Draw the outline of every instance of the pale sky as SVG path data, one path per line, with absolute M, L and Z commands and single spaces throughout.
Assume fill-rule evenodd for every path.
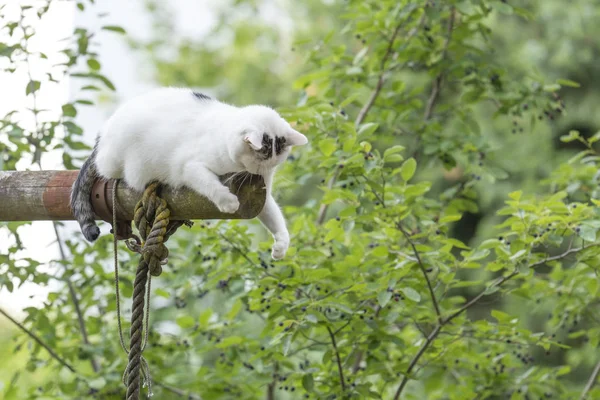
M 33 61 L 30 66 L 32 78 L 39 81 L 48 65 L 57 61 L 58 57 L 57 51 L 61 49 L 59 40 L 72 34 L 74 14 L 74 2 L 55 2 L 48 13 L 42 20 L 35 24 L 37 33 L 30 41 L 30 51 L 42 51 L 48 56 L 48 60 L 42 61 Z M 0 86 L 2 90 L 0 98 L 0 115 L 4 115 L 8 112 L 14 110 L 20 110 L 19 117 L 25 126 L 31 127 L 33 123 L 32 115 L 24 111 L 26 107 L 31 107 L 31 99 L 26 97 L 25 88 L 29 79 L 27 68 L 23 67 L 12 73 L 0 72 Z M 55 239 L 51 222 L 35 222 L 30 226 L 24 227 L 19 230 L 26 250 L 19 253 L 19 257 L 29 257 L 44 263 L 57 258 L 58 254 L 57 246 L 52 243 Z M 41 290 L 37 285 L 27 284 L 9 294 L 6 289 L 0 291 L 0 306 L 14 312 L 30 305 L 37 305 L 45 298 L 47 290 Z M 69 93 L 68 81 L 58 84 L 49 83 L 42 86 L 37 96 L 38 108 L 48 109 L 57 114 L 68 99 Z M 45 154 L 42 159 L 43 169 L 56 169 L 59 165 L 59 154 Z M 9 2 L 3 10 L 7 15 L 13 15 L 19 11 L 19 1 Z M 6 251 L 7 236 L 0 232 L 0 251 Z M 8 33 L 3 30 L 0 34 L 0 41 L 8 40 Z M 31 164 L 27 161 L 19 164 L 18 169 L 27 169 Z

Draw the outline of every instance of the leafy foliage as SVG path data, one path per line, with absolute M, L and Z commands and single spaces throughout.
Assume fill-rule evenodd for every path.
M 555 10 L 560 1 L 526 2 L 519 6 L 496 0 L 424 1 L 347 1 L 321 6 L 311 1 L 305 11 L 331 15 L 332 32 L 296 42 L 288 73 L 264 76 L 266 69 L 285 59 L 272 42 L 269 52 L 258 53 L 251 42 L 265 32 L 274 39 L 274 28 L 261 22 L 261 30 L 249 30 L 244 24 L 228 26 L 236 32 L 229 51 L 217 51 L 206 43 L 185 42 L 176 62 L 157 61 L 156 43 L 143 46 L 158 63 L 157 74 L 162 82 L 212 87 L 226 98 L 235 99 L 238 86 L 247 102 L 279 101 L 279 110 L 310 138 L 310 145 L 294 154 L 278 174 L 277 193 L 285 207 L 293 245 L 286 260 L 274 262 L 269 258 L 269 243 L 255 223 L 206 220 L 187 232 L 180 230 L 170 241 L 171 257 L 163 275 L 153 282 L 152 324 L 146 356 L 160 397 L 176 395 L 198 398 L 240 398 L 517 399 L 600 397 L 600 389 L 594 387 L 598 362 L 599 243 L 600 215 L 597 133 L 563 130 L 575 120 L 565 115 L 568 99 L 588 84 L 575 82 L 574 62 L 554 62 L 538 73 L 535 69 L 545 64 L 538 59 L 511 60 L 511 52 L 524 46 L 515 26 L 535 32 L 563 16 Z M 65 288 L 51 293 L 43 309 L 29 308 L 24 323 L 77 370 L 76 374 L 63 369 L 38 387 L 5 386 L 5 398 L 72 397 L 84 391 L 102 399 L 122 394 L 121 375 L 126 363 L 116 336 L 115 303 L 111 295 L 110 238 L 104 237 L 92 248 L 76 237 L 62 242 L 70 255 L 57 263 L 62 266 L 58 275 L 41 274 L 35 261 L 18 259 L 18 226 L 7 224 L 15 243 L 4 258 L 0 281 L 5 287 L 30 279 L 43 286 L 58 277 Z M 7 123 L 0 133 L 2 142 L 14 138 L 21 146 L 7 148 L 12 160 L 49 150 L 25 145 L 29 139 L 51 135 L 46 129 L 13 132 Z M 30 336 L 18 335 L 17 346 L 30 343 L 28 370 L 51 370 L 58 365 Z M 132 265 L 124 252 L 122 285 L 126 299 L 131 297 Z M 91 71 L 74 75 L 111 87 L 88 57 Z M 567 28 L 559 39 L 566 48 L 583 40 Z M 252 74 L 262 71 L 264 80 L 242 79 L 246 57 Z M 61 108 L 74 126 L 78 103 Z M 79 45 L 68 57 L 87 57 L 86 46 Z M 25 89 L 31 97 L 45 85 L 34 82 Z M 598 13 L 598 6 L 581 0 L 576 3 Z M 277 96 L 257 90 L 261 85 L 278 90 Z M 77 315 L 87 331 L 90 344 L 85 344 Z M 65 130 L 65 141 L 77 136 L 72 130 Z M 255 6 L 255 2 L 235 1 L 237 6 Z M 102 374 L 94 374 L 95 362 L 102 366 Z M 258 55 L 270 53 L 269 64 Z M 568 15 L 584 15 L 571 8 Z

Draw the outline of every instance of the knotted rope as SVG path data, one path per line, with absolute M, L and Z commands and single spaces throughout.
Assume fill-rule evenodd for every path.
M 159 182 L 152 182 L 146 188 L 141 199 L 136 205 L 134 213 L 134 223 L 140 234 L 141 240 L 134 236 L 135 241 L 126 241 L 127 246 L 130 250 L 140 253 L 140 258 L 135 275 L 130 333 L 130 345 L 129 350 L 125 349 L 120 320 L 120 313 L 118 279 L 118 264 L 116 242 L 115 235 L 115 270 L 118 322 L 121 345 L 128 354 L 128 364 L 123 377 L 127 387 L 126 400 L 139 400 L 140 386 L 140 371 L 148 387 L 149 397 L 152 393 L 150 376 L 147 363 L 141 355 L 147 343 L 149 320 L 149 304 L 151 289 L 151 276 L 159 276 L 162 271 L 162 265 L 166 264 L 169 251 L 164 243 L 183 223 L 191 227 L 191 221 L 169 221 L 170 212 L 166 201 L 158 195 L 160 186 Z M 113 228 L 116 236 L 116 196 L 117 180 L 113 186 Z

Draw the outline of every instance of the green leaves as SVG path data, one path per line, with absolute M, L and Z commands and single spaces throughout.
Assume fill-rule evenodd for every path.
M 163 289 L 159 288 L 155 288 L 154 290 L 154 294 L 164 298 L 167 298 L 167 300 L 170 296 L 169 292 Z
M 570 130 L 568 135 L 564 135 L 560 137 L 560 139 L 561 141 L 566 143 L 581 139 L 580 138 L 580 134 L 578 131 L 572 130 Z
M 559 79 L 556 81 L 558 85 L 565 86 L 576 88 L 580 88 L 580 84 L 574 81 L 566 79 Z
M 595 242 L 596 240 L 597 233 L 598 229 L 598 227 L 591 226 L 583 224 L 579 227 L 576 231 L 579 237 L 588 242 Z
M 100 64 L 98 60 L 91 58 L 87 60 L 87 64 L 90 68 L 91 70 L 96 71 L 100 70 L 101 65 Z
M 379 125 L 379 124 L 371 122 L 367 123 L 365 123 L 360 126 L 357 132 L 358 136 L 361 138 L 366 138 L 370 136 L 378 129 Z
M 559 90 L 561 88 L 559 84 L 548 84 L 543 86 L 543 90 L 547 92 L 555 92 Z
M 414 158 L 410 158 L 403 163 L 401 168 L 400 171 L 401 176 L 404 181 L 408 181 L 413 177 L 416 170 L 416 165 L 417 167 L 416 161 Z
M 491 316 L 495 318 L 498 322 L 510 322 L 512 319 L 512 317 L 508 314 L 499 310 L 492 310 L 491 312 Z
M 330 156 L 335 150 L 337 146 L 335 140 L 331 138 L 325 138 L 319 142 L 319 148 L 323 154 L 323 155 L 328 156 Z
M 312 374 L 306 374 L 308 375 L 304 375 L 302 379 L 302 385 L 307 392 L 312 392 L 314 388 L 314 379 Z
M 392 294 L 390 291 L 386 290 L 386 291 L 381 292 L 377 295 L 377 299 L 379 304 L 382 308 L 386 306 L 390 300 L 392 296 Z
M 229 347 L 238 345 L 244 342 L 244 338 L 239 336 L 232 336 L 224 339 L 216 346 L 219 348 L 224 349 Z
M 104 388 L 105 387 L 107 382 L 106 382 L 105 378 L 101 377 L 94 379 L 89 381 L 88 383 L 89 387 L 96 390 L 100 390 Z
M 501 13 L 503 14 L 510 15 L 513 13 L 513 7 L 509 4 L 506 2 L 498 0 L 492 0 L 491 2 L 490 0 L 490 5 Z
M 409 299 L 417 303 L 421 301 L 421 297 L 419 293 L 415 290 L 409 287 L 405 287 L 401 289 L 402 293 Z
M 40 81 L 30 80 L 26 87 L 26 95 L 28 95 L 36 92 L 40 89 L 41 85 L 41 83 Z
M 226 319 L 232 320 L 236 317 L 241 310 L 242 308 L 242 302 L 240 299 L 236 299 L 231 309 L 228 313 L 226 317 L 228 318 Z
M 398 145 L 389 148 L 385 150 L 383 158 L 384 162 L 390 162 L 388 163 L 404 161 L 404 158 L 399 153 L 405 150 L 404 146 Z
M 113 91 L 117 89 L 115 87 L 114 85 L 108 78 L 103 75 L 96 73 L 92 72 L 90 73 L 75 73 L 71 74 L 72 77 L 83 78 L 84 78 L 101 81 L 107 88 Z
M 339 221 L 334 220 L 330 220 L 326 225 L 326 227 L 328 230 L 327 234 L 324 238 L 325 242 L 329 242 L 333 240 L 343 240 L 344 232 L 344 231 Z
M 114 25 L 105 25 L 100 29 L 113 32 L 118 33 L 123 35 L 126 34 L 126 30 L 123 27 Z
M 71 104 L 67 103 L 62 106 L 62 111 L 64 116 L 67 117 L 74 117 L 77 115 L 77 111 L 73 104 Z
M 195 321 L 193 317 L 189 316 L 181 316 L 176 319 L 177 325 L 178 325 L 182 328 L 187 329 L 192 327 L 195 325 Z
M 307 134 L 311 144 L 295 149 L 276 174 L 273 190 L 290 230 L 291 249 L 284 261 L 270 259 L 271 239 L 257 221 L 199 221 L 191 230 L 180 230 L 168 240 L 169 262 L 152 286 L 150 329 L 145 355 L 152 373 L 185 397 L 257 399 L 268 398 L 395 398 L 468 398 L 516 397 L 543 398 L 548 390 L 560 397 L 574 397 L 597 361 L 593 357 L 600 335 L 597 310 L 600 213 L 598 133 L 561 131 L 570 117 L 594 127 L 593 59 L 584 50 L 591 47 L 566 20 L 593 26 L 592 16 L 577 14 L 582 7 L 557 7 L 558 1 L 533 2 L 524 9 L 504 1 L 413 2 L 408 5 L 395 1 L 287 2 L 280 13 L 308 18 L 293 28 L 293 50 L 277 27 L 246 16 L 254 2 L 240 0 L 234 9 L 226 5 L 207 36 L 173 42 L 170 15 L 165 2 L 152 2 L 153 35 L 146 43 L 127 38 L 156 69 L 156 84 L 207 88 L 218 98 L 233 104 L 271 104 L 297 129 Z M 0 355 L 0 377 L 1 397 L 28 398 L 43 395 L 55 398 L 114 397 L 127 361 L 119 346 L 110 264 L 112 259 L 110 234 L 90 246 L 77 235 L 61 238 L 67 257 L 49 262 L 24 258 L 26 224 L 6 223 L 0 228 L 9 248 L 0 254 L 0 285 L 10 291 L 23 284 L 55 287 L 37 308 L 24 309 L 22 323 L 73 365 L 78 374 L 56 372 L 55 360 L 20 330 L 4 330 L 0 335 L 9 350 Z M 114 86 L 98 60 L 97 33 L 79 27 L 64 43 L 60 68 L 79 80 L 88 96 L 79 95 L 63 106 L 61 116 L 41 110 L 17 110 L 2 117 L 0 128 L 0 164 L 4 169 L 24 168 L 50 150 L 60 153 L 65 167 L 77 168 L 89 149 L 78 120 L 80 107 Z M 6 23 L 4 31 L 20 39 L 0 45 L 0 56 L 8 67 L 23 66 L 27 39 L 21 26 L 44 10 L 33 5 L 27 18 Z M 123 321 L 126 329 L 137 255 L 120 248 Z M 61 79 L 56 70 L 37 73 L 18 90 L 33 97 L 45 83 Z M 77 311 L 65 283 L 73 282 L 90 345 L 83 344 Z M 11 384 L 14 369 L 31 371 L 37 376 L 34 388 L 23 377 Z M 39 125 L 24 124 L 15 116 L 36 114 Z M 126 30 L 110 24 L 110 15 L 102 30 L 122 34 Z M 101 363 L 102 380 L 92 373 L 91 358 Z M 156 397 L 167 398 L 174 393 L 155 385 Z M 580 82 L 547 79 L 558 76 L 576 77 Z M 79 3 L 93 16 L 94 2 Z M 592 71 L 588 78 L 573 69 Z

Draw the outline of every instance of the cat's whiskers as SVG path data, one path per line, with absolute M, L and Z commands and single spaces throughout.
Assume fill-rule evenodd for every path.
M 232 175 L 223 181 L 223 183 L 224 185 L 230 182 L 234 179 L 241 175 L 242 174 L 247 173 L 247 171 L 240 171 L 238 172 L 232 174 L 234 175 Z
M 252 174 L 248 172 L 247 171 L 243 178 L 242 182 L 240 186 L 242 186 L 246 180 L 247 178 L 252 176 Z

